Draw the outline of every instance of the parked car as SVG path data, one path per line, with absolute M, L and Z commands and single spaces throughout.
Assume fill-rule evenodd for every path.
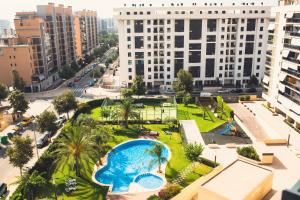
M 225 94 L 225 93 L 229 93 L 231 91 L 227 90 L 219 90 L 218 93 Z
M 13 130 L 12 130 L 6 134 L 9 139 L 11 139 L 15 136 L 21 135 L 20 134 L 20 132 Z
M 92 87 L 92 85 L 93 87 L 95 83 L 94 80 L 90 80 L 88 83 L 88 86 Z
M 37 145 L 36 143 L 37 148 L 42 148 L 48 145 L 49 139 L 49 134 L 43 134 L 43 136 L 41 136 L 37 141 Z
M 74 82 L 79 82 L 81 79 L 80 75 L 79 77 L 78 75 L 76 78 L 75 76 Z
M 75 84 L 73 82 L 69 82 L 67 85 L 67 87 L 73 87 Z
M 256 93 L 257 92 L 256 88 L 249 88 L 245 91 L 248 93 Z
M 59 116 L 59 117 L 55 122 L 58 127 L 61 127 L 63 124 L 64 123 L 67 121 L 65 117 L 66 116 Z
M 242 89 L 239 88 L 231 90 L 231 93 L 242 93 L 244 91 Z
M 0 195 L 1 197 L 5 195 L 7 192 L 7 184 L 5 183 L 0 182 Z

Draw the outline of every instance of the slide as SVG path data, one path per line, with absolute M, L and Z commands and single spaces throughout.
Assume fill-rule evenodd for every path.
M 228 124 L 230 123 L 227 123 L 224 130 L 219 132 L 219 134 L 224 135 L 231 135 L 231 125 Z

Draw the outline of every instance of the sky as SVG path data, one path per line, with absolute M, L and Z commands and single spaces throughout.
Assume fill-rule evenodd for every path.
M 44 5 L 50 2 L 57 4 L 63 4 L 67 6 L 72 6 L 74 11 L 83 9 L 96 10 L 99 18 L 103 18 L 112 17 L 113 11 L 112 13 L 114 7 L 122 7 L 124 3 L 129 4 L 135 3 L 137 4 L 144 3 L 146 7 L 150 2 L 155 6 L 159 6 L 164 3 L 165 5 L 169 5 L 172 1 L 174 3 L 183 2 L 187 6 L 188 6 L 195 2 L 199 4 L 203 4 L 204 2 L 223 3 L 223 5 L 230 4 L 234 2 L 239 5 L 242 2 L 258 2 L 256 3 L 264 2 L 265 5 L 277 5 L 277 0 L 200 0 L 180 0 L 182 1 L 176 0 L 0 0 L 0 19 L 5 19 L 10 20 L 12 24 L 15 12 L 22 11 L 36 11 L 36 5 Z

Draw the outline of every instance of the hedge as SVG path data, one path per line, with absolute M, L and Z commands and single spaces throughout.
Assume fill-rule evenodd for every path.
M 219 164 L 219 163 L 213 161 L 203 157 L 199 157 L 199 162 L 203 163 L 203 164 L 213 168 L 217 167 Z

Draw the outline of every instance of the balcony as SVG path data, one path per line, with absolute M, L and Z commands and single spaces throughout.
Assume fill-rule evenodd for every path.
M 296 64 L 300 64 L 300 61 L 296 59 L 292 58 L 287 58 L 283 57 L 283 60 Z
M 292 31 L 286 31 L 286 34 L 284 35 L 289 36 L 300 37 L 300 33 Z
M 285 69 L 283 68 L 281 69 L 282 71 L 297 77 L 300 78 L 300 72 L 295 70 L 289 69 Z
M 295 90 L 297 90 L 295 91 L 299 93 L 300 92 L 300 88 L 295 86 L 294 84 L 290 83 L 287 81 L 281 81 L 281 83 Z
M 290 44 L 286 44 L 285 42 L 284 47 L 292 49 L 300 50 L 300 46 Z
M 285 97 L 295 103 L 299 105 L 300 104 L 300 100 L 299 100 L 292 96 L 287 93 L 279 91 L 279 94 Z
M 300 23 L 300 19 L 296 18 L 288 18 L 286 22 L 289 23 Z

